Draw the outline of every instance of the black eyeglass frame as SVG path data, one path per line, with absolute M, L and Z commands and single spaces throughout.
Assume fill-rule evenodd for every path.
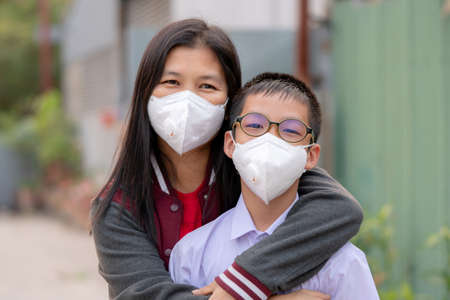
M 289 143 L 297 143 L 302 141 L 309 135 L 307 134 L 311 134 L 312 138 L 312 142 L 314 145 L 315 141 L 315 138 L 314 133 L 312 128 L 307 125 L 302 121 L 298 119 L 290 119 L 290 118 L 282 120 L 281 122 L 275 122 L 271 121 L 268 117 L 263 114 L 254 112 L 250 112 L 242 116 L 236 117 L 235 121 L 233 123 L 232 129 L 234 129 L 235 124 L 238 123 L 243 132 L 248 135 L 254 137 L 258 137 L 263 135 L 269 131 L 272 125 L 272 124 L 277 125 L 277 128 L 279 136 L 284 140 Z M 288 141 L 283 138 L 280 132 L 280 124 L 288 120 L 292 120 L 301 122 L 305 127 L 306 129 L 306 134 L 300 140 L 296 141 Z M 257 114 L 262 116 L 265 117 L 269 124 L 266 131 L 263 133 L 259 135 L 253 135 L 248 133 L 242 126 L 241 122 L 248 114 Z

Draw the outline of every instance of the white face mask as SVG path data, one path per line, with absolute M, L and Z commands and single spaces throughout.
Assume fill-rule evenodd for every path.
M 288 143 L 270 133 L 267 133 L 259 137 L 253 139 L 244 144 L 239 144 L 234 141 L 235 147 L 232 157 L 235 166 L 241 177 L 249 188 L 254 193 L 267 204 L 275 198 L 283 194 L 304 173 L 307 160 L 307 151 L 304 149 L 312 145 L 299 146 L 295 146 Z
M 188 90 L 178 92 L 164 97 L 158 98 L 152 95 L 148 103 L 148 112 L 151 124 L 156 132 L 162 139 L 168 143 L 171 148 L 181 155 L 206 143 L 218 132 L 223 122 L 226 103 L 222 105 L 214 105 L 203 98 Z

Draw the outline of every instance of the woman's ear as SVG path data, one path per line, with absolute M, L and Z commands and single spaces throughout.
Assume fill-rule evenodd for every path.
M 234 151 L 235 146 L 232 137 L 232 132 L 233 131 L 229 130 L 225 132 L 224 139 L 224 153 L 230 158 L 232 158 L 232 155 Z
M 309 149 L 309 151 L 307 151 L 307 161 L 305 167 L 306 170 L 309 170 L 315 167 L 317 164 L 319 160 L 320 156 L 320 145 L 318 144 L 313 144 Z

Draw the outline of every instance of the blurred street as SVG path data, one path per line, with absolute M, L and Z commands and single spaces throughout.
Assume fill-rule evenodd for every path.
M 107 285 L 97 272 L 97 259 L 92 237 L 87 232 L 65 224 L 60 220 L 51 217 L 40 215 L 14 215 L 0 214 L 0 236 L 1 240 L 0 255 L 0 299 L 19 300 L 42 299 L 46 300 L 61 299 L 69 300 L 74 299 L 107 299 Z
M 320 103 L 321 123 L 314 139 L 321 146 L 319 166 L 326 170 L 358 200 L 364 212 L 364 221 L 352 242 L 366 254 L 381 300 L 450 300 L 450 83 L 450 0 L 246 0 L 213 1 L 209 0 L 99 0 L 21 0 L 0 2 L 0 137 L 0 300 L 108 299 L 107 284 L 99 274 L 93 238 L 88 233 L 90 204 L 111 176 L 128 168 L 120 164 L 122 154 L 126 152 L 131 112 L 148 115 L 147 103 L 154 91 L 152 69 L 144 67 L 148 61 L 154 61 L 158 74 L 164 73 L 167 55 L 179 46 L 166 46 L 167 54 L 160 57 L 147 50 L 151 40 L 168 24 L 196 17 L 224 31 L 231 41 L 239 58 L 240 74 L 234 74 L 236 85 L 242 85 L 264 71 L 291 74 L 306 82 Z M 142 148 L 132 156 L 134 163 L 154 175 L 154 167 L 146 164 Z M 223 124 L 227 123 L 234 94 L 227 78 L 226 86 L 229 99 Z M 118 178 L 121 185 L 139 176 L 140 170 Z M 142 105 L 134 106 L 142 85 L 146 87 Z M 208 42 L 204 45 L 212 49 L 223 66 L 220 50 Z M 154 121 L 138 125 L 154 134 Z M 144 142 L 160 151 L 151 138 Z M 185 84 L 183 89 L 194 92 L 193 87 Z M 169 179 L 173 187 L 182 185 Z M 169 226 L 167 232 L 180 229 Z

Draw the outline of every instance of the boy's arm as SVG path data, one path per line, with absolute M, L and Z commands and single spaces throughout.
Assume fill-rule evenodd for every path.
M 300 180 L 299 189 L 300 199 L 290 211 L 286 220 L 272 234 L 237 257 L 233 265 L 220 275 L 227 280 L 218 280 L 218 284 L 227 291 L 236 290 L 234 286 L 242 286 L 246 288 L 255 288 L 264 293 L 258 299 L 264 299 L 271 294 L 290 290 L 315 275 L 325 263 L 329 257 L 333 254 L 358 232 L 363 217 L 361 207 L 351 194 L 347 191 L 323 169 L 315 168 L 304 173 Z
M 99 271 L 108 284 L 109 295 L 110 299 L 153 299 L 158 300 L 175 299 L 190 299 L 194 300 L 207 299 L 208 297 L 193 296 L 191 292 L 195 287 L 182 284 L 175 284 L 167 271 L 155 245 L 135 220 L 131 213 L 126 210 L 121 211 L 120 205 L 113 202 L 107 210 L 105 214 L 92 229 L 99 262 Z M 97 203 L 93 203 L 92 214 L 95 210 Z

